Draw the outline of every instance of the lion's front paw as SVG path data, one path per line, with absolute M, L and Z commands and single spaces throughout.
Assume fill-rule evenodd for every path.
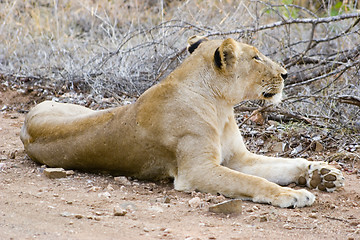
M 303 207 L 312 205 L 315 200 L 315 196 L 311 193 L 308 191 L 304 189 L 299 190 L 295 190 L 288 188 L 285 187 L 281 189 L 284 190 L 277 196 L 276 196 L 274 201 L 272 201 L 272 205 L 278 206 L 284 208 L 288 208 L 292 207 L 294 208 L 299 207 Z
M 303 176 L 299 177 L 298 182 L 299 185 L 305 185 L 313 189 L 318 189 L 322 191 L 332 192 L 338 188 L 344 186 L 344 178 L 342 172 L 334 167 L 331 166 L 324 162 L 310 162 L 307 173 Z

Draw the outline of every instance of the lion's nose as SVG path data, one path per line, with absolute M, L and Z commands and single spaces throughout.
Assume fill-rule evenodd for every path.
M 284 79 L 282 80 L 286 80 L 286 79 L 288 75 L 286 72 L 285 74 L 281 74 L 281 77 Z

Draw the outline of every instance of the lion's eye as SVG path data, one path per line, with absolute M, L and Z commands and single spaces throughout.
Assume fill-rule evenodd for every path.
M 257 55 L 252 58 L 258 61 L 262 61 L 261 60 L 258 55 Z

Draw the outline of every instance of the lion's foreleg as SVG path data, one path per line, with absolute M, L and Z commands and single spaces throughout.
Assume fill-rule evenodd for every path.
M 204 192 L 219 193 L 229 197 L 248 199 L 255 202 L 268 203 L 276 206 L 285 207 L 304 207 L 312 204 L 315 198 L 313 194 L 305 190 L 295 190 L 288 188 L 282 187 L 263 178 L 242 173 L 220 165 L 219 162 L 220 154 L 217 148 L 204 144 L 199 150 L 199 145 L 200 141 L 196 139 L 186 139 L 183 144 L 179 144 L 180 146 L 177 152 L 178 164 L 178 170 L 175 179 L 175 189 L 184 191 L 197 190 Z
M 282 185 L 286 185 L 292 183 L 298 183 L 300 177 L 306 172 L 310 162 L 305 159 L 299 158 L 295 159 L 283 158 L 270 157 L 259 155 L 254 154 L 247 152 L 248 153 L 235 154 L 231 160 L 227 162 L 226 166 L 232 169 L 248 174 L 256 176 L 262 177 L 272 182 Z
M 291 183 L 295 183 L 299 185 L 331 192 L 344 185 L 344 178 L 341 171 L 331 166 L 324 162 L 314 162 L 301 158 L 289 159 L 291 158 L 280 158 L 263 156 L 250 153 L 246 153 L 239 156 L 234 155 L 234 158 L 227 163 L 228 167 L 244 173 L 257 176 L 262 177 L 272 182 L 282 185 L 286 185 Z
M 288 158 L 280 158 L 257 155 L 252 153 L 247 150 L 234 119 L 232 119 L 224 134 L 223 141 L 224 142 L 223 153 L 224 158 L 222 164 L 223 165 L 237 171 L 248 174 L 264 178 L 272 182 L 282 185 L 286 185 L 291 183 L 295 183 L 304 186 L 330 192 L 344 185 L 344 178 L 341 171 L 331 166 L 324 162 L 314 162 L 301 158 L 292 159 Z

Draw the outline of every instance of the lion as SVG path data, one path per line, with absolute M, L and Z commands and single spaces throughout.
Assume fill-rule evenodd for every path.
M 143 93 L 135 103 L 110 109 L 95 111 L 78 105 L 45 101 L 34 107 L 27 115 L 20 134 L 26 152 L 30 158 L 37 162 L 48 166 L 87 171 L 105 171 L 141 179 L 152 180 L 170 178 L 174 179 L 174 189 L 181 191 L 197 191 L 222 194 L 227 197 L 250 200 L 254 202 L 271 204 L 280 207 L 303 207 L 312 205 L 316 197 L 306 189 L 293 189 L 285 186 L 291 183 L 331 192 L 344 185 L 344 178 L 341 171 L 323 162 L 315 162 L 300 158 L 294 159 L 263 156 L 254 154 L 247 150 L 235 120 L 233 106 L 245 100 L 261 99 L 273 102 L 280 102 L 287 73 L 285 69 L 262 54 L 254 47 L 229 38 L 224 40 L 210 40 L 196 35 L 188 40 L 190 55 L 169 76 Z

